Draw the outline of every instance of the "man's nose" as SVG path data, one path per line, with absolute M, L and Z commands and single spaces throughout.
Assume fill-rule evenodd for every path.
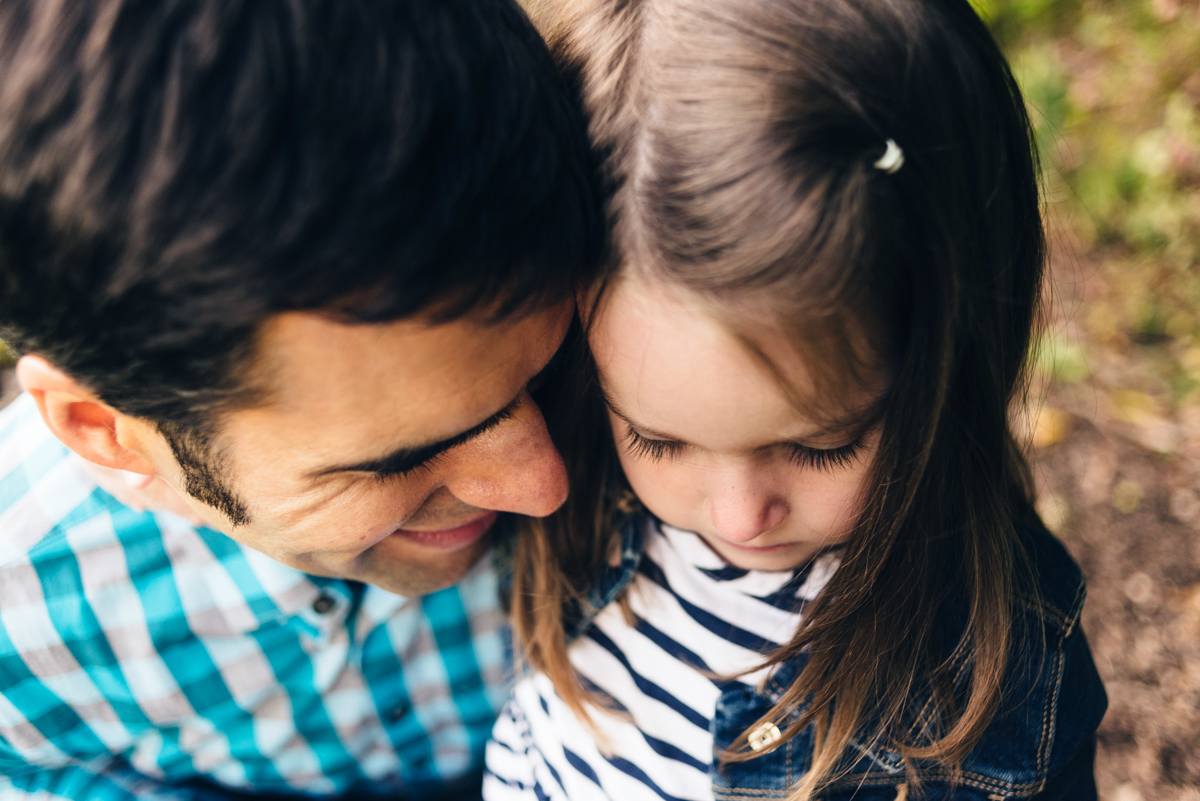
M 705 507 L 709 522 L 717 534 L 726 540 L 737 543 L 749 542 L 762 534 L 778 527 L 784 520 L 789 510 L 786 502 L 774 492 L 770 485 L 752 471 L 727 471 L 711 476 L 706 487 Z
M 510 512 L 539 517 L 548 515 L 560 507 L 568 495 L 568 480 L 563 460 L 551 440 L 541 413 L 535 402 L 527 394 L 510 419 L 463 447 L 459 454 L 457 476 L 447 483 L 447 487 L 461 500 L 479 508 Z

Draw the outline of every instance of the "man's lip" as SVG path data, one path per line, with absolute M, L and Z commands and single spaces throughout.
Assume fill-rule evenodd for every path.
M 479 540 L 490 528 L 499 514 L 493 510 L 465 524 L 451 528 L 436 530 L 423 530 L 399 529 L 391 536 L 398 536 L 420 545 L 447 551 L 458 550 Z

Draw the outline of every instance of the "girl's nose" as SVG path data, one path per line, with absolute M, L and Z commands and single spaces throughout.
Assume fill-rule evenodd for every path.
M 755 486 L 752 480 L 736 481 L 719 481 L 709 488 L 706 504 L 709 521 L 719 536 L 732 542 L 745 543 L 779 526 L 788 514 L 789 509 L 785 501 L 779 497 L 767 487 Z

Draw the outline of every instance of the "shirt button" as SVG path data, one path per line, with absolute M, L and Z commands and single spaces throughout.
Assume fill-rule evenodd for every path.
M 313 611 L 319 614 L 323 615 L 329 612 L 336 604 L 336 600 L 328 595 L 322 594 L 313 602 L 312 607 Z
M 391 722 L 399 722 L 409 712 L 409 707 L 405 704 L 400 704 L 396 706 L 389 712 L 388 717 Z

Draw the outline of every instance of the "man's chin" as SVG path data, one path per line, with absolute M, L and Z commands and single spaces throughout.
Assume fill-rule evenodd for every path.
M 375 545 L 360 558 L 352 576 L 347 574 L 346 578 L 370 584 L 398 595 L 413 597 L 428 594 L 452 586 L 462 580 L 489 550 L 491 541 L 490 531 L 464 547 L 454 550 L 419 547 L 401 537 L 391 536 Z

